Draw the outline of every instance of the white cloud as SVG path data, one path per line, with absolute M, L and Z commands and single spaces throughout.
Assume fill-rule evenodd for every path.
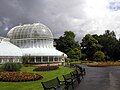
M 83 6 L 81 11 L 84 11 L 83 15 L 84 13 L 85 17 L 81 18 L 72 18 L 72 16 L 70 21 L 72 22 L 69 23 L 71 27 L 70 28 L 74 30 L 76 33 L 77 31 L 77 36 L 84 37 L 82 36 L 88 33 L 93 34 L 103 34 L 105 30 L 114 30 L 116 32 L 117 38 L 119 37 L 120 33 L 120 18 L 119 13 L 120 15 L 120 11 L 119 8 L 116 12 L 116 10 L 112 10 L 108 7 L 110 7 L 110 2 L 112 1 L 106 0 L 107 1 L 103 0 L 85 0 L 85 2 Z M 81 33 L 83 34 L 80 34 Z
M 84 26 L 86 27 L 80 27 L 84 29 L 84 30 L 88 28 L 89 28 L 89 29 L 85 31 L 89 31 L 91 33 L 96 33 L 100 34 L 105 32 L 104 31 L 108 29 L 109 30 L 114 30 L 116 32 L 117 36 L 117 38 L 120 33 L 119 31 L 120 27 L 119 25 L 120 21 L 120 15 L 119 17 L 120 12 L 119 10 L 115 11 L 116 10 L 112 10 L 108 7 L 110 7 L 110 2 L 112 2 L 108 0 L 104 1 L 106 0 L 92 0 L 94 2 L 90 2 L 91 0 L 86 0 L 86 7 L 84 9 L 86 13 L 86 15 L 90 21 L 87 25 Z M 113 2 L 113 0 L 111 1 Z

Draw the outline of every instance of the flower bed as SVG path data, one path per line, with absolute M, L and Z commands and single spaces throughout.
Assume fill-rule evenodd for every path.
M 35 67 L 34 71 L 44 71 L 55 70 L 59 68 L 58 66 L 40 66 L 36 68 Z
M 32 73 L 22 72 L 0 72 L 0 81 L 11 82 L 16 82 L 29 81 L 33 81 L 38 80 L 44 77 L 40 76 L 42 75 Z
M 120 62 L 96 62 L 92 63 L 88 63 L 87 66 L 95 67 L 99 67 L 112 66 L 120 66 Z

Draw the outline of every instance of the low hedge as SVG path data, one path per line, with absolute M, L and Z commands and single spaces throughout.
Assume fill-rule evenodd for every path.
M 0 81 L 11 82 L 18 82 L 29 81 L 33 81 L 38 80 L 44 77 L 40 76 L 42 75 L 32 73 L 22 72 L 0 72 Z
M 58 66 L 40 66 L 36 68 L 35 67 L 34 71 L 44 71 L 55 70 L 59 68 Z

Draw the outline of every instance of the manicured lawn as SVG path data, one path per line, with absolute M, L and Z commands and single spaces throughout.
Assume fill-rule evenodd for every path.
M 38 71 L 34 71 L 32 70 L 36 67 L 24 67 L 20 70 L 23 72 L 29 72 L 41 74 L 44 78 L 40 80 L 36 81 L 24 82 L 0 82 L 0 90 L 43 90 L 41 83 L 42 81 L 46 81 L 51 79 L 55 77 L 60 77 L 58 78 L 62 80 L 63 79 L 62 75 L 70 72 L 74 70 L 73 69 L 61 66 L 60 66 L 58 70 L 48 71 L 38 72 L 40 71 L 36 72 Z

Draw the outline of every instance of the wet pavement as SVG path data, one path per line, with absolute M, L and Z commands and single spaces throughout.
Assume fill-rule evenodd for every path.
M 84 65 L 81 67 L 85 67 L 86 69 L 86 75 L 79 85 L 76 85 L 78 86 L 74 89 L 77 90 L 120 90 L 120 66 L 116 66 L 112 67 L 113 66 L 109 67 L 88 67 Z

